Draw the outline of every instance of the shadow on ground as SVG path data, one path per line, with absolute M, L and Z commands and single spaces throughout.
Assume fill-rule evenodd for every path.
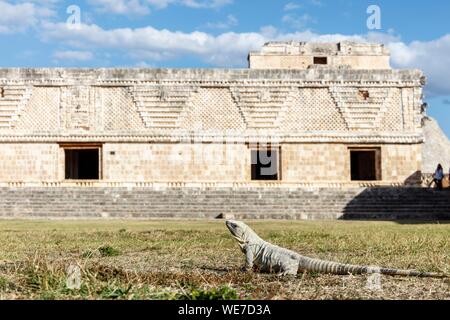
M 439 190 L 428 188 L 411 187 L 407 188 L 403 187 L 377 187 L 373 188 L 367 188 L 355 197 L 345 206 L 341 220 L 363 220 L 394 221 L 403 224 L 432 223 L 450 223 L 450 189 Z

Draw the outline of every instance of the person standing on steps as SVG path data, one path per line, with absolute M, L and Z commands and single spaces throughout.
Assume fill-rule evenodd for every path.
M 433 180 L 432 183 L 434 182 L 436 185 L 438 190 L 442 190 L 443 186 L 442 182 L 443 182 L 444 177 L 444 173 L 443 168 L 441 164 L 439 164 L 433 176 Z
M 450 168 L 449 166 L 448 173 L 448 181 L 447 179 L 448 183 L 447 185 L 449 189 L 450 189 Z

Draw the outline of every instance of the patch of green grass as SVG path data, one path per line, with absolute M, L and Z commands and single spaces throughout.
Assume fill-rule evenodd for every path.
M 118 256 L 121 254 L 120 251 L 111 246 L 102 246 L 104 247 L 100 247 L 98 250 L 100 253 L 102 257 L 109 257 Z
M 101 298 L 106 299 L 118 299 L 126 297 L 129 293 L 132 287 L 132 285 L 128 285 L 128 287 L 123 287 L 112 284 L 108 284 L 108 285 L 102 288 L 98 293 Z
M 193 288 L 188 292 L 183 293 L 176 296 L 176 300 L 238 300 L 238 295 L 235 289 L 231 288 L 227 285 L 223 285 L 218 288 L 206 289 L 197 288 Z
M 4 290 L 7 289 L 7 288 L 9 284 L 9 282 L 5 277 L 1 276 L 0 277 L 0 290 Z

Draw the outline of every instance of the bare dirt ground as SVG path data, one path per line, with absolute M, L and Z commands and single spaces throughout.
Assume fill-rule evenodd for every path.
M 222 221 L 126 221 L 122 220 L 106 221 L 61 221 L 1 220 L 0 225 L 0 299 L 450 299 L 450 283 L 448 279 L 433 279 L 382 276 L 378 285 L 370 285 L 369 276 L 338 276 L 309 273 L 299 275 L 295 278 L 281 278 L 276 275 L 245 273 L 240 271 L 244 257 Z M 337 222 L 250 221 L 247 223 L 266 240 L 308 256 L 346 263 L 370 265 L 450 273 L 450 224 L 420 224 L 372 222 Z M 79 289 L 68 289 L 67 284 L 67 270 L 70 265 L 79 267 L 81 274 L 81 284 Z

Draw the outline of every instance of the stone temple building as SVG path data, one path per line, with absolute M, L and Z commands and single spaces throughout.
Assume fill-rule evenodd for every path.
M 418 70 L 395 70 L 390 67 L 388 50 L 382 45 L 343 42 L 331 44 L 287 42 L 267 43 L 261 51 L 249 53 L 249 69 L 0 69 L 0 217 L 213 217 L 230 215 L 246 218 L 329 218 L 378 217 L 381 213 L 389 217 L 403 217 L 405 205 L 409 205 L 407 217 L 422 216 L 429 200 L 434 205 L 427 217 L 448 217 L 450 205 L 449 197 L 421 187 L 427 158 L 435 160 L 432 148 L 426 148 L 426 118 L 423 98 L 424 74 Z

